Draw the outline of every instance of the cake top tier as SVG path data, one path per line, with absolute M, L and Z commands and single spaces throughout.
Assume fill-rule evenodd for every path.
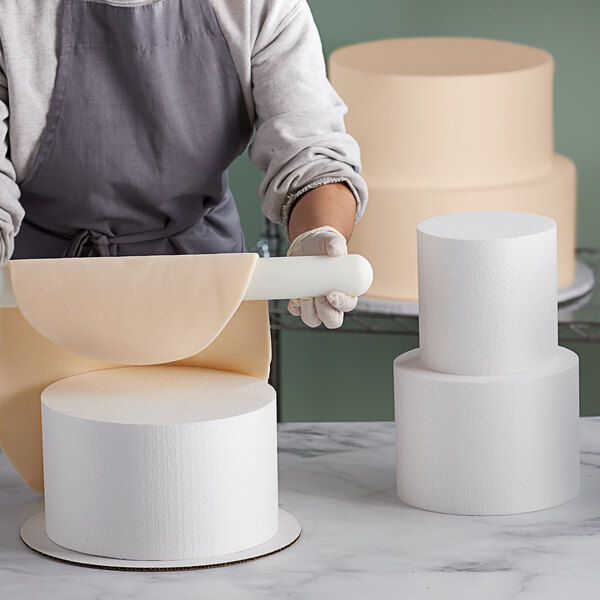
M 451 213 L 427 219 L 421 222 L 417 227 L 418 231 L 425 235 L 442 238 L 469 241 L 501 240 L 529 236 L 552 231 L 556 229 L 556 224 L 554 220 L 541 215 L 512 211 L 477 211 L 462 213 Z
M 341 48 L 332 53 L 329 60 L 329 76 L 333 86 L 347 106 L 346 126 L 361 148 L 363 175 L 370 186 L 394 188 L 467 188 L 506 185 L 546 176 L 553 168 L 554 146 L 552 88 L 555 61 L 547 51 L 516 43 L 474 38 L 401 38 L 364 43 Z
M 136 366 L 99 370 L 66 378 L 55 382 L 44 389 L 41 396 L 42 402 L 45 406 L 57 412 L 84 419 L 127 424 L 167 424 L 200 422 L 230 418 L 255 411 L 275 401 L 275 390 L 265 382 L 256 378 L 236 373 L 197 367 L 160 365 L 156 366 Z
M 473 38 L 447 37 L 436 38 L 411 38 L 389 39 L 363 43 L 342 48 L 336 51 L 335 59 L 339 64 L 356 69 L 389 75 L 410 76 L 463 76 L 486 75 L 527 70 L 554 63 L 552 55 L 541 49 L 505 41 Z
M 447 214 L 422 221 L 417 228 L 419 291 L 419 333 L 422 365 L 430 370 L 457 375 L 490 376 L 502 375 L 507 376 L 522 372 L 540 370 L 553 360 L 558 345 L 557 332 L 557 293 L 556 222 L 549 218 L 531 213 L 504 211 L 478 211 Z

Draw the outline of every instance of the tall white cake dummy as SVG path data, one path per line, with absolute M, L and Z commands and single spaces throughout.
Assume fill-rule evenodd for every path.
M 572 500 L 579 492 L 578 381 L 578 356 L 557 343 L 556 223 L 548 217 L 504 210 L 449 214 L 424 220 L 417 227 L 420 312 L 420 347 L 399 356 L 394 362 L 398 497 L 409 505 L 438 512 L 473 515 L 515 514 L 548 508 Z

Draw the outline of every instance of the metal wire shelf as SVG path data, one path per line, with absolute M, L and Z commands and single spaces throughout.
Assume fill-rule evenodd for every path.
M 561 342 L 570 341 L 600 343 L 600 285 L 596 285 L 593 290 L 582 299 L 560 305 L 558 322 L 559 338 Z M 387 314 L 355 310 L 345 315 L 344 325 L 336 333 L 358 333 L 400 335 L 418 335 L 418 317 L 411 316 Z M 285 302 L 275 301 L 270 304 L 271 328 L 276 331 L 324 331 L 322 326 L 314 330 L 307 327 L 297 318 L 288 313 Z M 600 249 L 582 249 L 577 250 L 577 259 L 588 265 L 594 272 L 596 281 L 600 281 Z

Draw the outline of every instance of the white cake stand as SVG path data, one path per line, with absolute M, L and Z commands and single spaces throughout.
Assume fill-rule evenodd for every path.
M 173 561 L 148 560 L 128 560 L 87 554 L 68 549 L 56 544 L 47 537 L 45 523 L 45 511 L 43 510 L 30 517 L 22 526 L 20 532 L 21 539 L 28 547 L 36 552 L 52 559 L 77 565 L 110 570 L 153 571 L 188 570 L 224 566 L 249 561 L 276 553 L 290 546 L 299 539 L 301 532 L 301 525 L 294 516 L 279 508 L 279 529 L 276 535 L 266 542 L 257 546 L 241 551 L 225 555 Z
M 408 316 L 418 316 L 418 302 L 400 301 L 375 298 L 362 296 L 358 298 L 357 311 Z M 595 282 L 594 273 L 588 265 L 576 260 L 575 275 L 572 283 L 558 290 L 558 302 L 559 304 L 581 298 L 587 294 L 593 289 Z

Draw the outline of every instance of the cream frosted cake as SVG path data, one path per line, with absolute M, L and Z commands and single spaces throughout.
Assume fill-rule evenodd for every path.
M 469 38 L 403 38 L 364 43 L 338 49 L 330 56 L 329 73 L 331 82 L 348 107 L 345 125 L 361 146 L 363 175 L 369 187 L 369 204 L 363 219 L 357 224 L 349 249 L 366 257 L 374 267 L 374 282 L 367 296 L 380 299 L 414 301 L 418 300 L 416 227 L 422 220 L 448 213 L 488 210 L 522 211 L 550 217 L 558 224 L 558 288 L 571 285 L 575 272 L 576 214 L 576 168 L 571 160 L 554 152 L 553 117 L 553 57 L 544 50 L 510 42 Z

